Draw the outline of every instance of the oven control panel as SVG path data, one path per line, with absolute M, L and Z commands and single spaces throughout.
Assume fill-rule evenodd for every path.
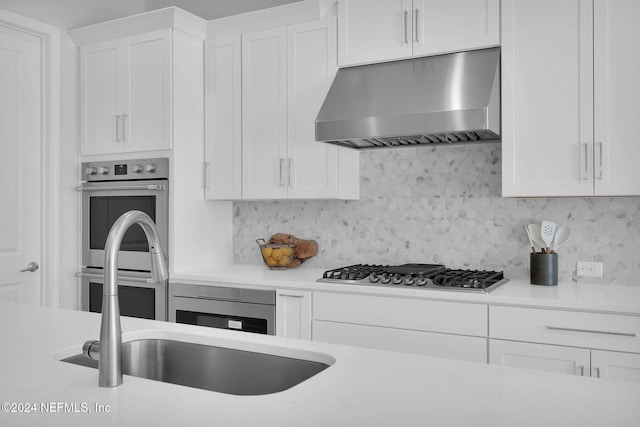
M 88 162 L 82 163 L 82 181 L 103 181 L 126 180 L 151 179 L 167 179 L 169 174 L 169 160 L 166 158 L 151 158 L 149 159 L 123 160 L 115 161 L 106 161 Z

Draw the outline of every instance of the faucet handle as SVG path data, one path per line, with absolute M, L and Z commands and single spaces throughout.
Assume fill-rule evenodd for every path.
M 100 352 L 100 341 L 96 340 L 87 340 L 83 345 L 82 349 L 82 353 L 87 357 L 94 360 L 99 360 Z

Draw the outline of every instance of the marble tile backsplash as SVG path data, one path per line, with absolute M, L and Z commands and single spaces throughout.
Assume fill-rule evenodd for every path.
M 263 264 L 255 240 L 281 231 L 317 241 L 320 249 L 318 255 L 300 267 L 334 268 L 357 263 L 398 264 L 413 262 L 422 263 L 442 263 L 450 267 L 503 270 L 508 278 L 529 279 L 529 246 L 524 224 L 545 219 L 570 227 L 573 233 L 568 244 L 559 250 L 559 280 L 574 280 L 577 260 L 604 262 L 604 279 L 586 279 L 619 283 L 637 283 L 640 272 L 640 197 L 596 198 L 501 198 L 501 150 L 498 144 L 484 145 L 361 151 L 361 198 L 357 201 L 242 201 L 234 203 L 234 259 L 236 263 Z

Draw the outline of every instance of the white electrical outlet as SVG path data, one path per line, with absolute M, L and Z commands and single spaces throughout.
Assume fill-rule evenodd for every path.
M 599 277 L 603 277 L 603 263 L 599 262 L 593 262 L 577 261 L 577 275 L 580 276 Z

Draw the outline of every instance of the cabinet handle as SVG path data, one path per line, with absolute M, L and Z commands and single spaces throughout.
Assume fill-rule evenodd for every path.
M 290 188 L 291 186 L 291 179 L 293 164 L 293 160 L 292 158 L 288 158 L 287 177 L 287 184 Z
M 598 148 L 599 165 L 598 170 L 598 174 L 597 179 L 602 180 L 603 178 L 603 142 L 597 142 L 596 144 Z
M 582 365 L 578 365 L 580 366 L 576 366 L 576 375 L 583 376 L 584 376 L 584 366 Z
M 280 176 L 280 187 L 284 187 L 284 179 L 283 175 L 284 169 L 284 158 L 280 158 L 280 168 L 279 172 Z
M 127 114 L 123 114 L 122 117 L 122 139 L 123 141 L 127 141 L 128 140 L 127 136 L 126 125 L 128 120 L 128 116 Z
M 580 144 L 580 180 L 589 180 L 589 173 L 588 150 L 588 143 Z
M 547 326 L 548 331 L 549 330 L 563 331 L 576 332 L 587 333 L 602 334 L 619 336 L 632 337 L 636 337 L 636 333 L 632 333 L 616 332 L 608 331 L 590 330 L 584 329 L 568 328 L 551 326 Z
M 120 122 L 122 118 L 122 116 L 120 115 L 116 115 L 115 127 L 116 129 L 116 141 L 120 142 L 121 141 L 120 130 Z
M 598 367 L 594 367 L 596 368 L 591 368 L 591 376 L 596 378 L 600 378 L 600 368 Z
M 415 23 L 414 25 L 415 41 L 418 42 L 419 42 L 418 28 L 419 16 L 419 9 L 414 9 L 414 19 Z
M 407 23 L 408 17 L 408 12 L 406 9 L 404 12 L 403 29 L 404 27 L 404 43 L 406 44 L 410 43 L 408 41 L 408 21 Z
M 204 162 L 203 171 L 203 187 L 204 189 L 208 189 L 209 187 L 209 181 L 208 177 L 209 173 L 208 174 L 210 167 L 210 162 Z

